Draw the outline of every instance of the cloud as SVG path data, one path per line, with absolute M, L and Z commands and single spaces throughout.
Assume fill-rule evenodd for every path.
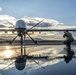
M 0 6 L 0 11 L 2 11 L 2 8 Z
M 40 26 L 41 30 L 42 28 L 55 29 L 65 29 L 66 28 L 67 29 L 74 28 L 75 30 L 76 26 L 71 25 L 69 26 L 70 25 L 65 25 L 65 24 L 59 21 L 53 19 L 49 19 L 37 17 L 29 17 L 25 16 L 20 19 L 24 20 L 27 24 L 27 27 L 35 25 L 37 23 L 42 20 L 44 21 L 39 25 L 37 26 L 38 29 Z M 44 19 L 45 20 L 43 20 L 43 19 Z M 35 27 L 35 28 L 36 28 L 36 27 Z
M 15 17 L 7 15 L 0 15 L 0 20 L 6 20 L 4 19 L 9 20 L 15 19 Z
M 28 26 L 32 26 L 41 21 L 42 20 L 44 21 L 39 25 L 36 27 L 46 27 L 55 26 L 63 24 L 63 23 L 60 22 L 56 20 L 52 19 L 41 18 L 35 17 L 23 17 L 22 19 L 26 22 Z
M 15 17 L 7 15 L 0 15 L 0 25 L 1 25 L 9 26 L 10 24 L 5 20 L 7 20 L 15 25 L 16 19 Z
M 40 23 L 40 25 L 37 25 L 35 28 L 37 27 L 37 28 L 44 28 L 45 27 L 45 28 L 49 28 L 49 27 L 52 28 L 53 26 L 55 28 L 55 27 L 60 25 L 63 24 L 64 24 L 58 21 L 53 19 L 39 18 L 38 17 L 23 17 L 21 18 L 23 20 L 26 22 L 26 25 L 28 29 L 30 27 L 36 24 L 42 20 L 44 21 Z M 10 16 L 10 15 L 0 15 L 0 23 L 5 25 L 11 25 L 8 22 L 6 22 L 7 19 L 9 21 L 15 25 L 16 22 L 18 19 L 15 18 L 16 17 Z M 44 20 L 43 20 L 44 19 Z
M 36 24 L 42 20 L 44 21 L 40 23 L 40 25 L 38 25 L 35 28 L 43 29 L 42 28 L 44 29 L 44 28 L 48 28 L 48 29 L 64 29 L 64 28 L 75 28 L 76 26 L 69 26 L 64 24 L 65 24 L 59 21 L 53 19 L 40 18 L 40 17 L 27 17 L 27 16 L 25 16 L 21 18 L 20 19 L 24 20 L 26 22 L 26 26 L 28 28 L 32 27 L 34 25 Z M 15 18 L 16 17 L 10 16 L 10 15 L 0 15 L 0 24 L 6 25 L 5 26 L 9 26 L 10 24 L 4 20 L 7 20 L 9 21 L 15 25 L 16 22 L 19 19 Z M 44 20 L 43 19 L 44 19 Z

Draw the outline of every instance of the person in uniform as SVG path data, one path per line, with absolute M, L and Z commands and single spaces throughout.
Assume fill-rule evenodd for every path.
M 71 44 L 74 40 L 74 39 L 71 33 L 67 30 L 65 30 L 64 33 L 63 37 L 67 39 L 63 42 L 63 43 L 67 45 L 69 48 Z

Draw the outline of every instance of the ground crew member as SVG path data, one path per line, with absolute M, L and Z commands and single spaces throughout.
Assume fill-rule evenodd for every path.
M 63 37 L 67 39 L 63 42 L 63 43 L 67 45 L 68 46 L 72 45 L 71 44 L 74 40 L 74 39 L 71 33 L 67 30 L 65 32 L 64 30 L 64 34 Z

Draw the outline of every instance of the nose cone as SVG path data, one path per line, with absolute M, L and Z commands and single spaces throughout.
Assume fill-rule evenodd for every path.
M 23 70 L 25 67 L 25 62 L 21 63 L 15 63 L 15 65 L 16 69 L 21 70 Z
M 16 22 L 15 29 L 20 28 L 26 29 L 26 24 L 23 20 L 19 20 Z
M 26 61 L 27 60 L 20 56 L 18 57 L 17 58 L 15 62 L 15 65 L 16 69 L 21 70 L 23 70 L 25 67 Z

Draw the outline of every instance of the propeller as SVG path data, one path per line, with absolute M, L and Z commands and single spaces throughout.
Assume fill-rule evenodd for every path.
M 32 38 L 28 33 L 26 33 L 31 39 L 36 45 L 37 43 L 37 41 Z
M 24 37 L 25 37 L 25 33 L 29 36 L 34 43 L 37 44 L 37 41 L 32 38 L 27 32 L 27 29 L 24 33 Z M 42 20 L 30 28 L 31 29 L 32 29 L 41 23 L 44 19 Z
M 5 21 L 6 21 L 14 27 L 14 24 L 5 19 Z
M 18 50 L 15 50 L 16 54 L 18 55 L 20 54 L 16 51 Z
M 5 69 L 11 65 L 15 62 L 15 60 L 10 63 L 10 64 L 3 68 L 4 69 Z
M 30 28 L 31 29 L 32 29 L 41 23 L 44 19 L 42 20 Z
M 12 44 L 14 42 L 18 35 L 15 37 L 14 38 L 9 44 Z
M 36 61 L 33 59 L 33 61 L 43 69 L 45 69 L 45 67 L 44 67 Z

